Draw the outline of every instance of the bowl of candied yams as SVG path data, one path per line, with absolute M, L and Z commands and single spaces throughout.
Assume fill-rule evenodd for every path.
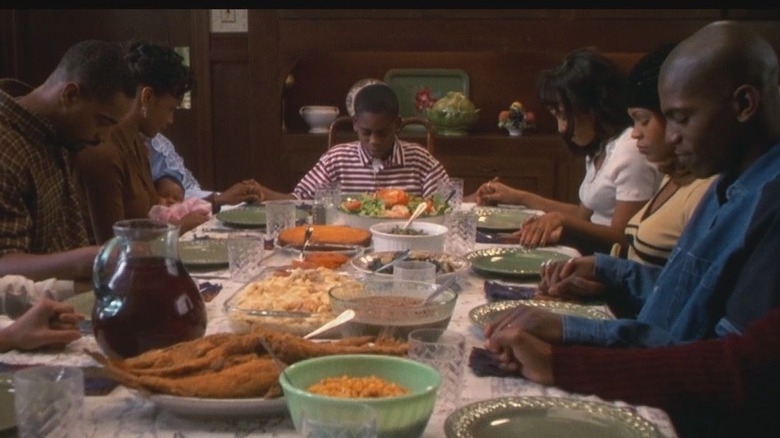
M 428 222 L 440 224 L 444 222 L 444 215 L 449 207 L 439 193 L 426 197 L 412 194 L 406 191 L 395 188 L 385 188 L 372 193 L 364 193 L 345 196 L 339 207 L 340 214 L 343 220 L 348 226 L 366 229 L 377 223 L 390 221 L 404 223 L 421 203 L 426 203 L 427 207 L 416 221 L 423 222 Z
M 340 423 L 351 420 L 358 405 L 364 404 L 373 408 L 376 413 L 376 427 L 379 438 L 416 438 L 423 434 L 433 410 L 436 393 L 441 382 L 440 374 L 433 368 L 406 358 L 384 355 L 360 354 L 326 356 L 305 360 L 289 365 L 279 379 L 291 417 L 298 432 L 302 433 L 302 417 L 304 412 L 320 418 L 328 418 Z

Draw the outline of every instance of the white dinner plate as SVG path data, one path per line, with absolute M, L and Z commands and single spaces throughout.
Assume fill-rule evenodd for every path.
M 263 398 L 213 399 L 209 398 L 183 397 L 160 394 L 149 395 L 149 399 L 163 409 L 182 416 L 197 417 L 240 417 L 285 414 L 287 411 L 286 400 L 282 397 L 269 399 Z

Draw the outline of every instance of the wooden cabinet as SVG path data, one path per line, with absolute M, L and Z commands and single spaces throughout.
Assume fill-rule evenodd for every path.
M 526 134 L 520 137 L 511 137 L 505 134 L 477 134 L 458 137 L 437 136 L 435 156 L 447 170 L 450 176 L 464 178 L 464 192 L 469 195 L 483 183 L 497 176 L 508 185 L 534 192 L 543 196 L 578 203 L 577 191 L 584 172 L 584 165 L 581 159 L 569 152 L 557 135 Z M 320 135 L 301 133 L 287 133 L 282 135 L 283 162 L 287 163 L 293 186 L 312 166 L 327 148 L 327 135 Z M 339 143 L 356 139 L 354 133 L 338 133 L 336 138 Z M 425 140 L 421 134 L 402 135 L 403 139 L 423 144 Z

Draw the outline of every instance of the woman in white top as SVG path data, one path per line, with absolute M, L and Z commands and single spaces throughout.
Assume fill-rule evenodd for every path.
M 624 229 L 629 220 L 653 195 L 660 184 L 661 176 L 657 169 L 638 152 L 635 140 L 631 138 L 630 119 L 626 112 L 626 78 L 620 68 L 592 48 L 583 48 L 571 52 L 559 66 L 543 72 L 537 89 L 538 98 L 558 120 L 558 130 L 571 151 L 586 155 L 586 173 L 579 190 L 580 204 L 571 204 L 550 199 L 526 191 L 512 188 L 495 180 L 484 184 L 478 189 L 477 200 L 479 204 L 506 203 L 523 205 L 533 209 L 542 210 L 545 214 L 526 221 L 515 235 L 521 244 L 528 246 L 563 244 L 574 246 L 586 255 L 598 250 L 607 253 L 614 243 L 625 245 Z

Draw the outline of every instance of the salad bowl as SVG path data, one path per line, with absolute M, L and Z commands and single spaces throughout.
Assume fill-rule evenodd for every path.
M 438 193 L 426 198 L 418 195 L 414 195 L 399 189 L 382 189 L 372 193 L 363 193 L 349 196 L 345 198 L 339 207 L 339 212 L 345 224 L 349 226 L 366 229 L 370 229 L 374 225 L 384 222 L 405 222 L 420 203 L 425 202 L 429 204 L 429 208 L 417 218 L 415 222 L 425 222 L 439 224 L 444 224 L 444 215 L 450 207 Z

